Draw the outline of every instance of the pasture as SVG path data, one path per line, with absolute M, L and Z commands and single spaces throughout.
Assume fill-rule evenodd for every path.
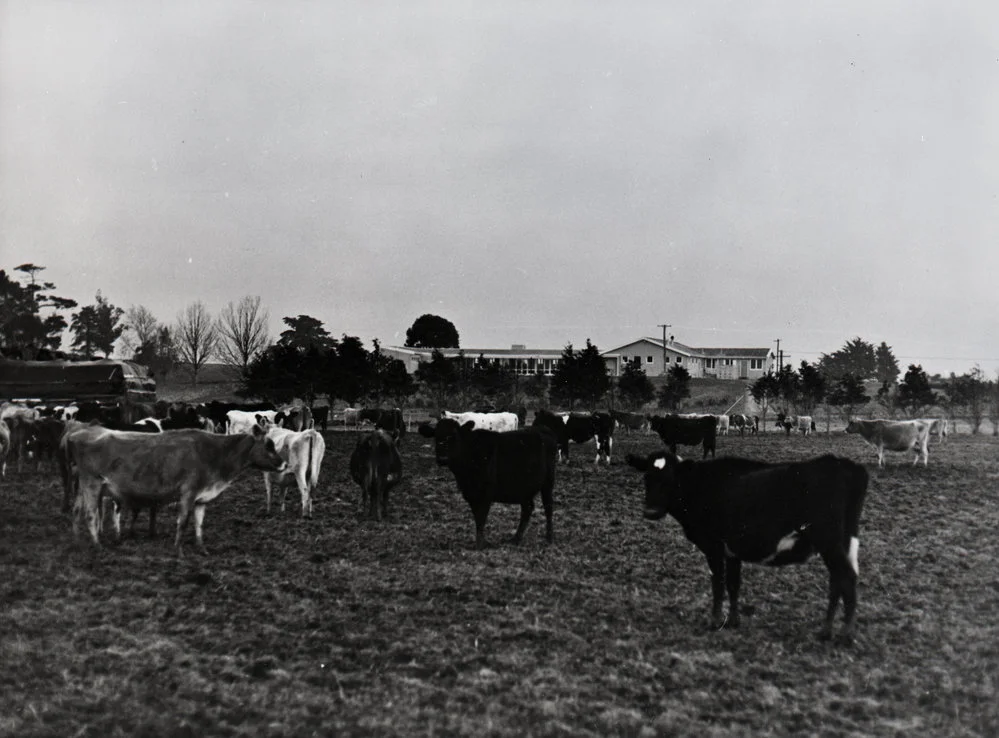
M 653 523 L 641 518 L 642 479 L 622 458 L 660 447 L 656 436 L 618 432 L 611 467 L 593 468 L 593 444 L 572 447 L 572 464 L 558 467 L 554 546 L 545 545 L 540 505 L 521 547 L 503 542 L 515 529 L 520 509 L 496 505 L 487 522 L 488 550 L 475 551 L 473 519 L 448 470 L 437 466 L 429 443 L 411 432 L 402 445 L 405 480 L 393 491 L 391 520 L 380 524 L 362 519 L 346 463 L 357 434 L 330 433 L 312 521 L 300 520 L 297 492 L 289 495 L 287 512 L 265 513 L 262 476 L 248 472 L 206 509 L 204 558 L 190 544 L 182 561 L 174 557 L 172 507 L 159 515 L 158 539 L 148 540 L 145 513 L 134 537 L 96 552 L 71 542 L 70 521 L 60 514 L 55 470 L 9 469 L 0 494 L 0 732 L 11 736 L 252 735 L 837 735 L 994 735 L 999 733 L 999 442 L 990 437 L 960 436 L 930 447 L 929 468 L 909 466 L 910 455 L 888 454 L 888 468 L 877 470 L 872 451 L 857 438 L 843 435 L 719 437 L 717 453 L 775 460 L 802 459 L 831 451 L 865 463 L 872 477 L 861 527 L 857 642 L 848 648 L 815 640 L 825 606 L 827 573 L 819 559 L 783 569 L 743 568 L 743 624 L 738 630 L 708 631 L 710 590 L 707 564 L 671 518 Z

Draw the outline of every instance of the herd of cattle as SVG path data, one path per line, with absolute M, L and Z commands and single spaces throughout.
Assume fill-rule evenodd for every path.
M 570 443 L 596 442 L 595 464 L 610 463 L 615 428 L 656 433 L 666 447 L 644 457 L 629 455 L 626 462 L 644 475 L 646 517 L 655 520 L 671 514 L 706 557 L 711 574 L 713 626 L 737 625 L 741 564 L 745 561 L 776 566 L 801 562 L 818 552 L 829 571 L 829 600 L 822 636 L 831 637 L 833 618 L 840 600 L 844 603 L 844 640 L 852 637 L 855 617 L 860 515 L 869 478 L 863 465 L 827 454 L 805 462 L 776 464 L 737 458 L 715 458 L 716 438 L 733 428 L 757 434 L 760 419 L 743 415 L 645 415 L 618 412 L 556 413 L 539 409 L 528 427 L 525 412 L 441 412 L 437 420 L 419 425 L 420 436 L 433 439 L 436 462 L 451 471 L 474 517 L 476 547 L 485 547 L 485 523 L 493 503 L 520 505 L 521 516 L 513 541 L 521 541 L 540 494 L 546 520 L 546 540 L 553 541 L 554 492 L 558 462 L 568 462 Z M 325 409 L 208 403 L 200 405 L 161 402 L 155 405 L 106 408 L 94 403 L 48 408 L 6 403 L 0 409 L 0 461 L 5 475 L 7 459 L 55 462 L 61 472 L 64 512 L 73 509 L 74 532 L 85 526 L 96 545 L 109 506 L 116 535 L 120 533 L 121 512 L 130 513 L 133 532 L 138 511 L 149 510 L 150 536 L 154 534 L 156 509 L 166 503 L 178 504 L 175 547 L 180 555 L 183 536 L 192 518 L 197 546 L 203 549 L 202 529 L 206 506 L 247 469 L 262 471 L 268 512 L 274 483 L 282 493 L 282 511 L 289 488 L 298 488 L 302 517 L 310 517 L 326 444 L 321 429 L 327 419 Z M 389 492 L 402 478 L 401 446 L 407 426 L 398 408 L 359 410 L 357 420 L 370 422 L 375 428 L 360 435 L 349 462 L 351 478 L 360 486 L 362 507 L 376 521 L 387 515 Z M 945 420 L 852 420 L 845 428 L 876 448 L 881 466 L 885 450 L 915 452 L 914 462 L 927 462 L 927 441 L 932 430 L 946 437 Z M 815 427 L 810 416 L 778 417 L 778 428 L 809 435 Z M 678 446 L 702 446 L 702 460 L 683 460 L 677 454 Z M 725 592 L 730 602 L 727 620 L 721 613 Z

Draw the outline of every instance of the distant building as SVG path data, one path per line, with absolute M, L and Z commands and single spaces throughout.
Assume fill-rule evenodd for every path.
M 527 349 L 525 345 L 513 344 L 510 349 L 481 348 L 439 349 L 446 358 L 455 358 L 461 356 L 469 366 L 474 365 L 481 357 L 486 360 L 498 362 L 501 367 L 508 368 L 518 375 L 532 375 L 540 373 L 551 377 L 561 357 L 562 349 Z M 403 361 L 409 373 L 414 373 L 421 363 L 431 361 L 434 349 L 388 346 L 381 349 L 384 354 Z
M 610 375 L 617 376 L 621 374 L 626 363 L 638 361 L 648 376 L 660 376 L 675 365 L 684 366 L 692 378 L 711 377 L 722 379 L 741 379 L 754 380 L 765 374 L 773 365 L 774 357 L 769 348 L 693 348 L 677 342 L 671 336 L 664 344 L 661 338 L 643 337 L 629 343 L 602 353 Z
M 601 354 L 610 376 L 620 376 L 626 362 L 639 361 L 647 375 L 660 376 L 673 365 L 683 365 L 693 377 L 713 377 L 725 379 L 755 379 L 766 373 L 772 366 L 774 357 L 768 348 L 691 348 L 670 338 L 664 347 L 662 339 L 644 337 Z M 520 375 L 531 375 L 539 373 L 550 376 L 558 365 L 564 349 L 528 349 L 525 345 L 514 344 L 508 349 L 483 348 L 441 349 L 442 354 L 448 358 L 462 357 L 469 366 L 473 365 L 481 358 L 494 361 Z M 421 363 L 431 361 L 433 349 L 389 346 L 381 349 L 384 354 L 403 361 L 410 374 L 414 373 Z

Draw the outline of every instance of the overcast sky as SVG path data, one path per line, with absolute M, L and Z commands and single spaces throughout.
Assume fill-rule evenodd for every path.
M 999 370 L 999 5 L 987 2 L 564 2 L 181 2 L 0 0 L 0 268 L 40 263 L 61 294 L 88 305 L 98 289 L 117 306 L 144 305 L 169 323 L 187 303 L 201 298 L 213 312 L 245 295 L 260 295 L 278 334 L 282 317 L 304 313 L 322 320 L 330 332 L 401 345 L 414 318 L 429 311 L 453 321 L 465 347 L 580 347 L 589 338 L 605 351 L 662 329 L 691 346 L 782 346 L 795 364 L 834 351 L 854 336 L 891 345 L 903 366 L 917 361 L 930 371 Z

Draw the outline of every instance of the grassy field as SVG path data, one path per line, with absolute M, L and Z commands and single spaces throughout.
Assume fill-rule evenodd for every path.
M 356 434 L 331 432 L 313 521 L 300 521 L 296 497 L 285 512 L 265 515 L 262 480 L 248 473 L 207 508 L 205 537 L 210 556 L 174 557 L 170 513 L 161 515 L 158 539 L 148 540 L 143 519 L 138 536 L 96 551 L 72 544 L 69 521 L 59 513 L 54 471 L 10 470 L 0 489 L 0 730 L 4 736 L 265 735 L 645 735 L 996 735 L 999 731 L 999 510 L 999 441 L 965 435 L 931 447 L 929 468 L 911 468 L 899 454 L 884 471 L 870 465 L 871 485 L 861 529 L 858 637 L 852 648 L 815 639 L 825 606 L 827 574 L 818 558 L 801 567 L 743 569 L 743 626 L 715 633 L 707 628 L 710 593 L 706 564 L 671 518 L 654 524 L 641 518 L 641 478 L 621 461 L 627 451 L 646 452 L 660 445 L 652 435 L 618 435 L 612 467 L 592 467 L 592 444 L 573 448 L 573 461 L 558 472 L 555 545 L 545 545 L 540 510 L 521 548 L 504 543 L 517 524 L 518 510 L 495 506 L 487 526 L 490 548 L 475 552 L 472 516 L 424 440 L 411 433 L 402 444 L 406 479 L 394 492 L 392 520 L 379 524 L 362 519 L 346 465 Z M 830 450 L 867 463 L 874 457 L 858 438 L 841 434 L 786 438 L 773 432 L 757 438 L 721 437 L 718 453 L 774 460 L 804 459 Z

